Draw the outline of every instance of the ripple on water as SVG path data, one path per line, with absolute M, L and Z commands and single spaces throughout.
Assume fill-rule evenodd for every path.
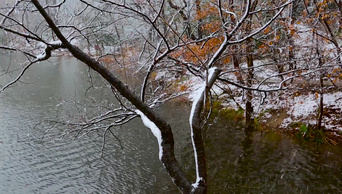
M 156 138 L 142 125 L 141 121 L 137 119 L 120 129 L 113 130 L 121 140 L 124 148 L 122 150 L 116 140 L 108 136 L 103 158 L 99 160 L 101 149 L 102 138 L 91 135 L 74 141 L 69 138 L 60 139 L 47 138 L 41 141 L 41 136 L 45 133 L 34 128 L 35 124 L 45 118 L 56 118 L 55 112 L 51 112 L 61 100 L 67 98 L 71 99 L 84 97 L 84 92 L 88 87 L 86 78 L 80 76 L 79 69 L 87 70 L 73 59 L 54 65 L 43 63 L 37 64 L 38 68 L 30 68 L 30 77 L 40 76 L 38 83 L 35 78 L 30 85 L 22 85 L 0 94 L 0 193 L 20 194 L 25 193 L 155 193 L 173 193 L 177 191 L 158 159 L 158 148 Z M 297 142 L 283 135 L 269 132 L 257 132 L 249 134 L 245 133 L 242 127 L 233 122 L 219 120 L 206 131 L 206 135 L 209 192 L 215 193 L 342 193 L 342 151 L 341 147 L 323 146 L 317 149 L 314 144 Z M 158 110 L 167 118 L 175 131 L 177 156 L 186 172 L 193 175 L 194 169 L 191 146 L 189 135 L 188 114 L 184 104 L 174 102 L 166 105 Z M 74 89 L 75 84 L 80 90 Z

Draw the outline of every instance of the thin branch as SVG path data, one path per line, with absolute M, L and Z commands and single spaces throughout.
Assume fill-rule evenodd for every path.
M 34 64 L 42 60 L 37 59 L 33 61 L 28 63 L 19 74 L 15 79 L 8 83 L 4 86 L 1 88 L 0 92 L 2 92 L 6 89 L 14 84 L 20 80 L 20 79 L 29 68 L 30 67 Z

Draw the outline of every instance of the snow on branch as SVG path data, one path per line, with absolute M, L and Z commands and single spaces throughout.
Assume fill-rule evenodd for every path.
M 39 61 L 47 60 L 47 59 L 51 57 L 51 52 L 54 50 L 61 48 L 65 48 L 61 41 L 57 40 L 59 41 L 52 41 L 47 44 L 45 48 L 44 52 L 37 56 L 36 55 L 36 60 Z
M 191 126 L 192 126 L 193 118 L 195 111 L 196 106 L 201 100 L 201 98 L 205 98 L 204 97 L 205 90 L 207 86 L 205 80 L 202 85 L 195 91 L 190 95 L 191 100 L 193 101 L 191 110 L 190 114 L 190 118 L 189 121 Z M 210 68 L 208 72 L 208 80 L 210 80 L 212 79 L 216 69 L 218 68 L 214 67 L 212 68 Z
M 231 38 L 237 31 L 247 19 L 247 17 L 251 14 L 250 11 L 250 0 L 247 3 L 245 12 L 241 19 L 239 20 L 235 26 L 230 32 L 225 34 L 224 39 L 219 48 L 214 54 L 213 56 L 208 63 L 208 67 L 211 68 L 221 55 L 226 49 L 228 45 L 240 43 L 254 36 L 259 33 L 270 25 L 273 21 L 277 19 L 279 15 L 280 15 L 287 5 L 291 4 L 294 0 L 289 0 L 285 3 L 279 7 L 280 9 L 268 22 L 261 27 L 256 30 L 248 35 L 240 39 L 232 41 L 230 40 Z
M 206 180 L 205 163 L 204 154 L 203 142 L 201 134 L 200 121 L 200 115 L 203 105 L 207 88 L 210 89 L 221 71 L 215 67 L 208 69 L 208 82 L 204 81 L 201 87 L 197 90 L 191 96 L 193 101 L 189 119 L 191 134 L 191 138 L 194 151 L 196 170 L 196 182 L 192 186 L 193 188 L 197 188 L 202 180 L 204 183 Z M 203 150 L 198 150 L 198 148 L 201 149 L 203 148 Z M 201 152 L 201 154 L 198 153 Z
M 161 143 L 162 145 L 162 138 L 160 129 L 150 120 L 148 119 L 146 115 L 145 115 L 139 110 L 134 111 L 140 116 L 144 125 L 149 128 L 155 137 L 157 138 L 159 147 L 159 158 L 161 161 L 163 153 L 163 149 Z
M 35 60 L 29 62 L 22 70 L 17 77 L 8 83 L 0 89 L 0 92 L 4 91 L 7 88 L 11 86 L 17 82 L 32 65 L 38 62 L 46 60 L 50 58 L 51 56 L 51 52 L 54 50 L 61 48 L 65 48 L 61 41 L 53 41 L 49 43 L 46 45 L 44 52 L 36 56 L 35 56 Z M 10 50 L 16 50 L 8 47 L 4 47 L 0 46 L 0 48 Z M 30 56 L 34 57 L 32 54 L 27 54 Z M 25 54 L 26 54 L 26 52 L 22 52 Z
M 279 7 L 281 7 L 279 11 L 265 24 L 261 27 L 256 30 L 250 34 L 240 39 L 232 41 L 229 41 L 229 44 L 235 44 L 240 43 L 254 36 L 259 33 L 263 30 L 267 28 L 273 21 L 277 19 L 280 14 L 282 13 L 286 6 L 292 3 L 293 3 L 294 0 L 290 0 L 288 1 L 282 5 Z

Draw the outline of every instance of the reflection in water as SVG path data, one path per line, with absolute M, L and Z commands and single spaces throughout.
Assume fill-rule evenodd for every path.
M 178 193 L 158 159 L 158 148 L 155 137 L 144 127 L 139 119 L 133 120 L 130 124 L 115 130 L 115 134 L 122 140 L 123 150 L 113 136 L 108 136 L 104 158 L 99 159 L 102 141 L 96 133 L 85 136 L 74 141 L 70 138 L 61 139 L 56 136 L 46 136 L 46 128 L 35 128 L 36 124 L 45 119 L 65 117 L 65 113 L 75 110 L 59 104 L 66 100 L 77 101 L 81 104 L 93 102 L 109 105 L 113 103 L 112 97 L 107 89 L 91 89 L 84 95 L 90 84 L 86 69 L 83 65 L 72 59 L 66 58 L 57 58 L 50 63 L 44 62 L 32 67 L 25 78 L 25 82 L 0 94 L 0 193 Z M 326 145 L 317 147 L 309 143 L 301 143 L 280 134 L 269 132 L 259 132 L 246 130 L 237 123 L 219 119 L 211 128 L 206 130 L 206 148 L 208 167 L 208 175 L 209 193 L 342 193 L 342 151 L 340 147 Z M 175 131 L 176 153 L 184 169 L 194 181 L 194 169 L 189 130 L 187 106 L 179 102 L 172 102 L 165 105 L 158 110 L 172 125 Z M 8 55 L 2 55 L 0 59 L 2 69 L 6 69 L 10 61 Z M 20 57 L 13 57 L 11 63 L 11 69 L 15 69 L 19 62 Z M 93 78 L 95 83 L 99 86 L 104 84 L 94 73 Z M 88 109 L 78 109 L 82 114 L 86 113 L 91 114 Z M 11 78 L 2 76 L 0 84 L 4 84 L 4 78 Z M 55 134 L 52 128 L 48 134 Z M 45 135 L 44 139 L 40 138 Z
M 69 138 L 60 139 L 52 128 L 47 134 L 42 125 L 37 129 L 36 124 L 46 119 L 56 119 L 65 117 L 64 113 L 68 113 L 72 110 L 81 111 L 73 114 L 85 114 L 88 110 L 75 109 L 72 102 L 89 103 L 91 98 L 103 106 L 111 102 L 110 90 L 99 88 L 90 90 L 85 97 L 85 92 L 90 85 L 86 69 L 82 64 L 65 57 L 60 64 L 57 57 L 56 63 L 41 63 L 31 67 L 24 78 L 25 82 L 0 94 L 0 193 L 115 193 L 126 193 L 171 190 L 176 191 L 158 159 L 158 149 L 155 138 L 141 123 L 138 118 L 121 129 L 114 130 L 116 134 L 122 141 L 123 150 L 117 140 L 109 136 L 106 140 L 105 158 L 100 159 L 102 140 L 96 133 L 88 135 L 76 140 Z M 98 76 L 92 75 L 95 86 L 104 85 Z M 3 56 L 0 61 L 8 61 L 0 65 L 7 66 L 9 57 Z M 11 69 L 16 69 L 13 57 Z M 4 77 L 10 80 L 11 76 L 1 77 L 3 82 Z M 68 100 L 72 103 L 61 103 Z
M 210 188 L 209 189 L 215 193 L 223 193 L 229 191 L 240 193 L 314 193 L 320 192 L 331 193 L 341 193 L 342 183 L 342 148 L 328 145 L 317 147 L 314 144 L 297 142 L 281 134 L 270 132 L 245 132 L 242 127 L 237 129 L 228 128 L 230 123 L 219 121 L 215 132 L 210 133 L 208 139 L 212 142 L 214 139 L 214 144 L 209 144 L 209 148 L 212 152 L 207 151 L 208 159 Z

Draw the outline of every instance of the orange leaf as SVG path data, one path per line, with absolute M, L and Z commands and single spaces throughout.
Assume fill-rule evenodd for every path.
M 290 31 L 290 35 L 293 36 L 295 34 L 295 30 L 291 29 Z
M 230 61 L 230 57 L 226 57 L 223 61 L 224 63 L 228 64 Z
M 268 27 L 264 30 L 264 33 L 268 33 L 271 29 L 272 28 Z

